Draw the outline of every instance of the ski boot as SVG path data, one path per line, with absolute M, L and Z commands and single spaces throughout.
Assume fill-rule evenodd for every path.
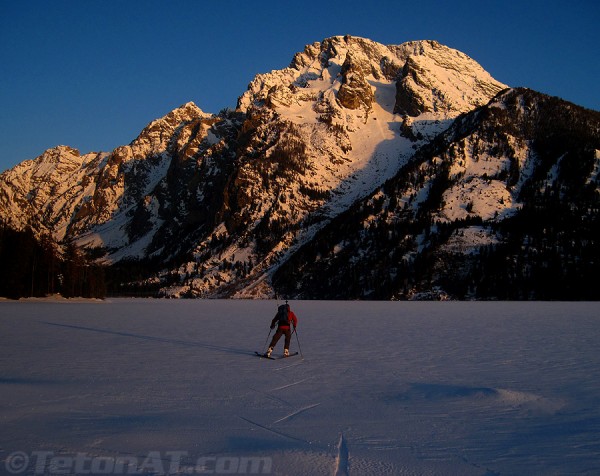
M 273 348 L 271 347 L 269 347 L 266 353 L 266 356 L 269 357 L 270 357 L 273 350 Z
M 289 357 L 289 349 L 284 349 L 284 357 Z

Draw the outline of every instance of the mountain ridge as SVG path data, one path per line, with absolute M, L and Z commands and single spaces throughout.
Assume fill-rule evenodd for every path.
M 452 150 L 423 168 L 433 170 L 429 176 L 412 177 L 426 185 L 383 200 L 408 203 L 408 195 L 415 193 L 410 206 L 418 208 L 434 202 L 436 193 L 449 205 L 440 208 L 435 216 L 423 208 L 419 213 L 446 225 L 478 217 L 482 222 L 497 223 L 521 212 L 516 187 L 526 187 L 538 166 L 525 167 L 533 139 L 505 127 L 507 121 L 514 124 L 513 129 L 533 127 L 531 120 L 519 122 L 519 111 L 535 109 L 545 96 L 523 89 L 513 90 L 492 78 L 481 66 L 465 54 L 434 41 L 418 41 L 386 46 L 364 38 L 338 35 L 309 45 L 296 54 L 287 68 L 257 75 L 238 100 L 238 107 L 212 116 L 190 102 L 149 123 L 131 143 L 108 153 L 83 154 L 61 145 L 0 175 L 0 210 L 14 228 L 31 226 L 42 234 L 52 234 L 56 240 L 74 240 L 110 269 L 113 292 L 143 292 L 168 296 L 213 297 L 269 297 L 281 292 L 295 295 L 282 273 L 298 276 L 288 267 L 344 213 L 359 203 L 374 201 L 373 193 L 410 169 L 414 160 L 471 122 L 481 121 L 491 130 L 498 128 L 500 136 L 484 132 L 453 141 Z M 417 293 L 403 287 L 376 297 L 411 297 Z M 468 236 L 488 236 L 490 243 L 503 241 L 495 232 L 470 230 Z M 488 118 L 505 108 L 512 112 L 498 124 Z M 515 90 L 523 102 L 518 107 L 508 102 Z M 554 113 L 574 107 L 558 100 Z M 361 249 L 348 260 L 359 262 L 366 253 Z M 584 136 L 591 148 L 599 131 Z M 445 179 L 433 180 L 441 168 L 448 168 Z M 298 289 L 313 289 L 303 283 L 309 276 L 298 278 Z M 546 125 L 549 134 L 572 134 L 574 130 L 558 132 Z M 413 285 L 420 289 L 428 287 L 415 279 Z M 368 297 L 374 294 L 357 293 L 354 297 Z M 423 248 L 410 251 L 418 257 Z
M 327 298 L 440 298 L 448 295 L 461 298 L 546 299 L 598 299 L 592 284 L 598 265 L 597 243 L 599 226 L 598 159 L 600 155 L 600 114 L 524 88 L 503 91 L 487 105 L 462 116 L 432 143 L 421 150 L 402 172 L 337 218 L 276 273 L 273 284 L 282 294 L 297 297 L 323 298 L 322 290 L 327 290 Z M 486 172 L 470 175 L 456 166 L 467 162 L 474 145 L 468 140 L 477 141 L 495 150 L 494 155 L 479 151 L 474 166 L 485 161 Z M 506 116 L 521 115 L 522 124 L 503 120 Z M 457 191 L 470 188 L 462 201 L 457 198 Z M 561 118 L 558 134 L 551 124 Z M 356 271 L 356 261 L 366 272 Z M 515 146 L 520 142 L 526 144 L 525 150 Z M 490 134 L 486 141 L 480 140 L 482 134 Z M 522 288 L 514 287 L 518 283 L 528 283 Z

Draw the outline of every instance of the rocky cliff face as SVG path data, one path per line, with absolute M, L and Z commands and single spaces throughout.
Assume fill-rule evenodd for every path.
M 52 234 L 59 240 L 65 237 L 71 221 L 82 201 L 90 199 L 96 184 L 96 176 L 98 171 L 106 161 L 108 154 L 100 153 L 93 153 L 82 155 L 77 150 L 64 146 L 59 146 L 48 150 L 35 160 L 26 161 L 1 174 L 0 201 L 3 216 L 14 227 L 18 229 L 30 224 L 37 230 Z
M 323 256 L 306 254 L 313 245 L 326 250 L 323 240 L 333 225 L 341 229 L 364 221 L 345 212 L 370 203 L 385 204 L 388 215 L 392 209 L 418 224 L 426 216 L 430 223 L 448 224 L 476 217 L 496 223 L 515 215 L 521 205 L 520 194 L 536 171 L 532 142 L 540 139 L 521 134 L 533 126 L 526 113 L 538 107 L 539 98 L 511 103 L 511 91 L 498 95 L 505 88 L 467 55 L 429 40 L 386 46 L 363 38 L 332 37 L 297 52 L 288 68 L 256 76 L 238 102 L 238 110 L 210 116 L 190 102 L 148 125 L 132 143 L 108 153 L 81 154 L 67 147 L 57 147 L 0 175 L 0 210 L 14 228 L 29 225 L 60 240 L 73 239 L 114 270 L 113 280 L 123 284 L 121 290 L 144 289 L 164 295 L 262 297 L 284 290 L 288 294 L 311 295 Z M 407 259 L 423 250 L 422 228 L 413 223 L 395 250 Z M 374 265 L 371 257 L 363 262 L 363 256 L 379 256 L 367 247 L 352 255 L 338 254 L 354 264 L 354 275 L 361 267 Z M 376 219 L 377 225 L 360 226 L 363 234 L 386 228 Z M 488 128 L 467 134 L 468 125 L 478 122 Z M 392 286 L 381 297 L 401 294 L 399 286 Z M 347 273 L 349 269 L 328 263 L 333 273 Z M 499 238 L 489 231 L 484 232 L 490 244 Z M 387 191 L 393 182 L 400 188 L 390 195 Z M 496 120 L 482 121 L 483 116 L 496 114 Z M 374 296 L 363 290 L 354 296 Z M 286 275 L 298 282 L 295 289 Z M 278 270 L 274 288 L 271 276 Z M 530 97 L 521 90 L 519 98 Z M 568 106 L 560 105 L 554 115 Z
M 460 51 L 451 49 L 434 41 L 410 42 L 397 48 L 407 58 L 396 81 L 397 89 L 394 112 L 415 117 L 428 112 L 432 112 L 443 116 L 454 117 L 459 113 L 467 112 L 488 102 L 490 98 L 506 87 L 492 78 L 479 64 Z

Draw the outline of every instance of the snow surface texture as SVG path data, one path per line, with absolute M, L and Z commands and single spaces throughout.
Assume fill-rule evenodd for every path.
M 181 473 L 200 458 L 270 457 L 272 474 L 311 475 L 460 474 L 464 475 L 549 474 L 600 474 L 600 385 L 595 377 L 600 366 L 598 312 L 597 303 L 389 302 L 291 302 L 299 318 L 298 337 L 304 357 L 272 361 L 253 356 L 263 347 L 276 306 L 274 301 L 166 301 L 129 299 L 91 302 L 0 302 L 0 471 L 3 475 L 13 452 L 48 451 L 57 456 L 124 457 L 142 458 L 152 452 L 183 451 Z M 281 356 L 282 342 L 273 355 Z M 291 350 L 299 349 L 294 337 Z

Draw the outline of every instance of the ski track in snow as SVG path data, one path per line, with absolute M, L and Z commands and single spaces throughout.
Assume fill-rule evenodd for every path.
M 341 434 L 339 439 L 338 446 L 338 454 L 336 458 L 336 466 L 334 476 L 349 476 L 349 455 L 348 448 L 345 441 L 343 434 Z
M 288 401 L 270 394 L 271 393 L 261 391 L 261 390 L 253 388 L 254 387 L 248 387 L 249 389 L 261 394 L 270 399 L 278 402 L 283 404 L 286 406 L 288 406 L 292 404 Z
M 310 379 L 310 377 L 294 382 L 278 387 L 271 389 L 271 391 L 275 391 L 285 389 L 289 387 L 297 385 L 302 383 Z
M 289 369 L 303 364 L 304 360 L 303 358 L 302 360 L 282 367 L 275 368 L 274 371 L 280 371 Z
M 242 416 L 238 416 L 243 420 L 251 424 L 263 429 L 267 431 L 283 437 L 289 439 L 301 442 L 310 445 L 312 442 L 290 435 L 282 432 L 261 424 L 248 419 Z
M 591 377 L 600 369 L 598 303 L 556 303 L 448 302 L 444 303 L 292 301 L 302 331 L 301 344 L 307 359 L 276 365 L 272 361 L 255 358 L 252 349 L 264 341 L 263 329 L 277 303 L 270 301 L 250 301 L 115 299 L 102 302 L 0 301 L 0 449 L 0 469 L 12 452 L 52 451 L 68 457 L 80 453 L 107 457 L 142 456 L 158 451 L 187 451 L 191 460 L 207 455 L 229 457 L 256 456 L 271 458 L 273 475 L 388 475 L 455 474 L 481 476 L 485 474 L 598 474 L 600 447 L 600 384 Z
M 316 404 L 309 405 L 299 409 L 298 410 L 291 413 L 273 422 L 273 424 L 276 424 L 281 422 L 292 418 L 306 411 L 316 407 L 320 405 L 320 403 L 316 403 Z

